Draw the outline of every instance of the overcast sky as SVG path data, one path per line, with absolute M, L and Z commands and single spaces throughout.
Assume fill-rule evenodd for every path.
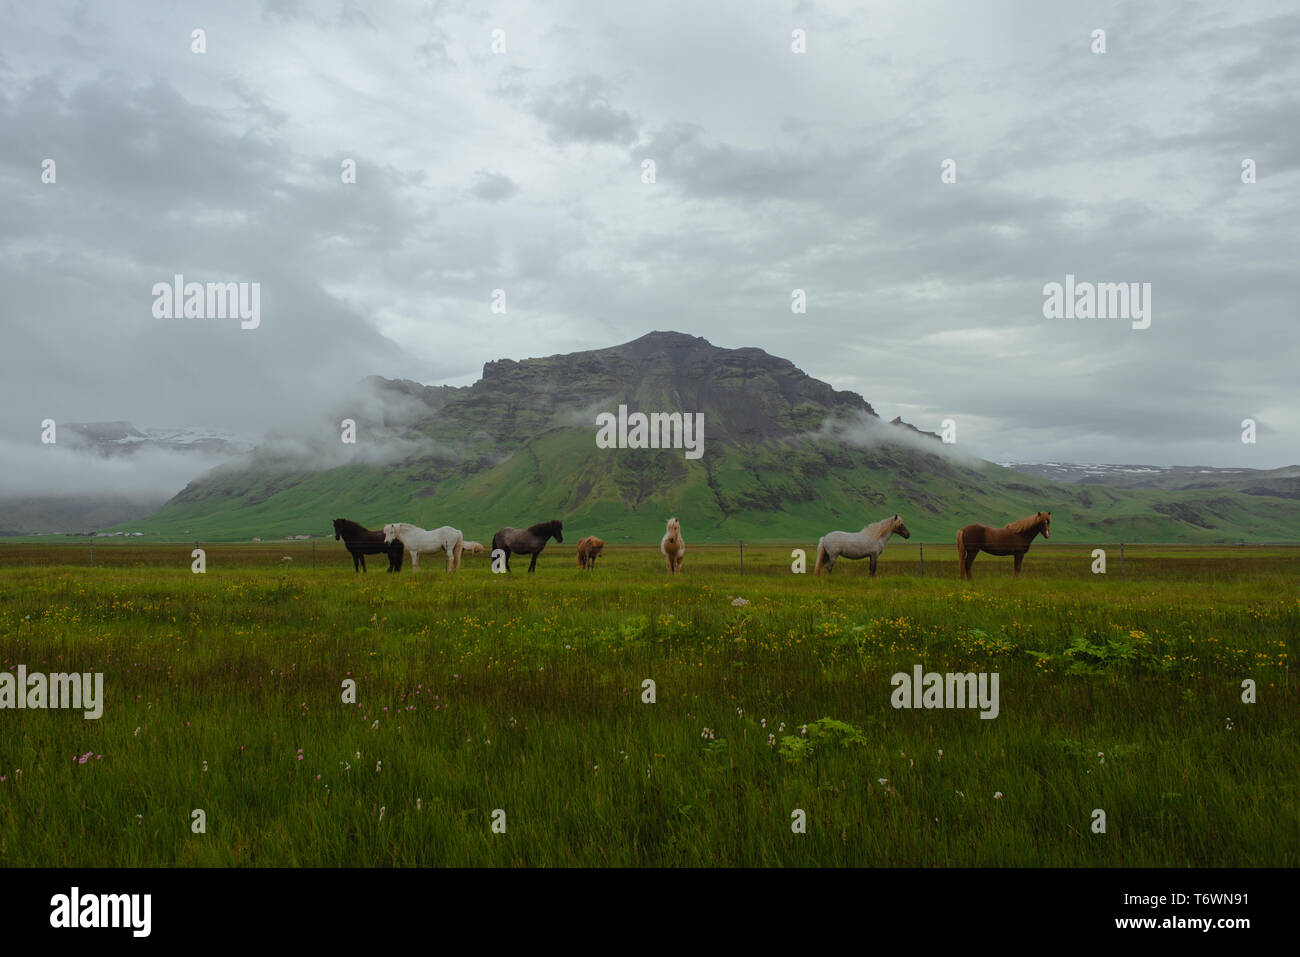
M 670 328 L 728 347 L 757 346 L 926 430 L 954 418 L 963 450 L 994 460 L 1277 466 L 1300 461 L 1297 349 L 1300 287 L 1300 12 L 1294 3 L 843 2 L 221 3 L 0 3 L 0 367 L 4 384 L 0 434 L 8 458 L 39 451 L 39 421 L 129 420 L 139 426 L 213 427 L 255 437 L 368 374 L 469 385 L 486 361 L 600 348 Z M 261 283 L 261 322 L 155 318 L 152 287 L 180 272 L 187 280 Z M 1150 328 L 1115 319 L 1045 319 L 1043 286 L 1072 274 L 1081 281 L 1151 283 Z M 1241 420 L 1258 420 L 1258 443 L 1241 443 Z M 792 289 L 807 291 L 807 315 L 791 314 Z M 491 312 L 493 289 L 506 290 L 506 314 Z M 356 184 L 340 182 L 344 160 L 356 160 Z M 956 183 L 940 181 L 944 160 L 956 161 Z M 1242 183 L 1243 160 L 1255 161 L 1257 183 Z M 43 160 L 55 160 L 56 183 L 42 183 Z M 1093 53 L 1093 30 L 1105 29 L 1106 53 Z M 806 31 L 806 53 L 792 51 L 792 31 Z M 654 160 L 655 183 L 643 182 L 643 161 Z M 201 27 L 207 52 L 191 50 Z

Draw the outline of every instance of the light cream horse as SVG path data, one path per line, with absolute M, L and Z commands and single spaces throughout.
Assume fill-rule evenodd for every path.
M 910 538 L 910 534 L 899 516 L 896 514 L 864 527 L 859 533 L 832 531 L 819 540 L 817 550 L 816 574 L 820 575 L 824 569 L 829 575 L 837 558 L 859 559 L 869 558 L 869 574 L 875 576 L 879 556 L 890 537 L 896 533 L 905 538 Z
M 666 557 L 668 574 L 675 574 L 680 571 L 684 558 L 685 544 L 681 535 L 680 522 L 674 517 L 667 521 L 665 534 L 661 542 L 661 551 Z
M 400 540 L 410 553 L 413 573 L 418 571 L 418 557 L 420 552 L 443 550 L 447 557 L 447 572 L 452 572 L 459 569 L 464 545 L 462 533 L 458 530 L 449 526 L 445 526 L 431 530 L 426 530 L 408 523 L 391 523 L 384 526 L 383 530 L 385 543 L 391 543 L 395 539 Z
M 463 551 L 475 555 L 481 554 L 486 551 L 486 547 L 477 541 L 463 541 Z

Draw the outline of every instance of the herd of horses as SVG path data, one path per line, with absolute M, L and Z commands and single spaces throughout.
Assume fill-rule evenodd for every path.
M 464 540 L 461 531 L 446 525 L 430 531 L 408 523 L 391 523 L 376 531 L 341 517 L 334 520 L 335 539 L 343 541 L 354 562 L 354 571 L 366 571 L 365 555 L 386 554 L 390 572 L 401 572 L 403 553 L 410 551 L 412 570 L 418 572 L 420 552 L 444 551 L 449 573 L 459 569 L 463 553 L 479 554 L 486 550 L 481 543 Z M 971 524 L 958 531 L 956 539 L 961 579 L 970 579 L 972 562 L 981 551 L 997 556 L 1013 556 L 1015 577 L 1019 577 L 1024 557 L 1037 534 L 1049 539 L 1051 512 L 1041 511 L 1001 527 Z M 818 540 L 815 574 L 831 573 L 837 559 L 869 560 L 869 574 L 874 577 L 881 552 L 894 533 L 910 539 L 910 533 L 898 514 L 865 526 L 858 532 L 831 531 Z M 501 560 L 507 573 L 512 554 L 532 556 L 527 572 L 534 572 L 539 555 L 551 539 L 562 545 L 562 521 L 553 519 L 523 529 L 507 525 L 494 534 L 490 543 L 493 561 Z M 668 575 L 680 573 L 686 548 L 678 518 L 669 518 L 659 547 L 666 560 Z M 590 535 L 577 542 L 578 568 L 592 571 L 603 552 L 605 541 Z

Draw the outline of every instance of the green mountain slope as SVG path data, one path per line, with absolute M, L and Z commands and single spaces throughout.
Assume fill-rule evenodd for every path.
M 487 541 L 498 527 L 562 518 L 567 540 L 594 533 L 609 541 L 656 542 L 669 515 L 680 517 L 688 542 L 759 540 L 811 542 L 831 528 L 853 529 L 897 511 L 920 540 L 946 542 L 969 521 L 1001 524 L 1043 508 L 1052 511 L 1055 539 L 1084 542 L 1271 541 L 1300 539 L 1300 501 L 1227 489 L 1126 489 L 1058 483 L 956 455 L 936 439 L 900 423 L 884 423 L 861 397 L 814 380 L 788 362 L 755 349 L 721 350 L 703 340 L 675 333 L 653 333 L 619 347 L 563 356 L 488 363 L 481 381 L 461 389 L 370 379 L 377 402 L 359 423 L 352 462 L 336 466 L 338 435 L 326 430 L 311 440 L 334 445 L 322 462 L 280 454 L 273 443 L 257 450 L 242 468 L 217 471 L 192 484 L 149 518 L 121 526 L 181 539 L 220 540 L 330 534 L 330 520 L 342 515 L 375 527 L 391 520 L 460 527 L 468 538 Z M 691 460 L 679 449 L 597 449 L 595 414 L 623 403 L 632 411 L 702 412 L 705 424 L 703 458 Z

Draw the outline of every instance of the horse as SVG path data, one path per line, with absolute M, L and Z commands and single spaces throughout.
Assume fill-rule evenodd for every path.
M 593 570 L 597 559 L 603 552 L 604 541 L 593 536 L 588 536 L 578 541 L 577 550 L 578 565 L 580 569 Z
M 509 526 L 502 528 L 492 538 L 492 552 L 494 556 L 498 548 L 504 552 L 506 571 L 509 571 L 509 558 L 512 553 L 531 554 L 531 560 L 528 570 L 529 574 L 534 571 L 538 556 L 545 546 L 549 538 L 553 537 L 557 543 L 562 544 L 562 522 L 557 519 L 536 524 L 525 530 Z
M 1042 511 L 999 528 L 976 524 L 969 525 L 961 529 L 956 536 L 961 579 L 971 579 L 971 566 L 975 558 L 981 550 L 993 555 L 1003 556 L 1014 555 L 1014 577 L 1019 578 L 1022 561 L 1034 538 L 1040 531 L 1045 539 L 1050 538 L 1050 512 Z
M 684 559 L 685 544 L 681 534 L 680 523 L 676 517 L 667 520 L 665 534 L 661 542 L 661 552 L 665 555 L 667 562 L 667 570 L 670 575 L 679 573 Z
M 400 572 L 403 558 L 403 546 L 399 543 L 388 543 L 382 531 L 370 530 L 355 522 L 342 518 L 336 518 L 333 522 L 336 540 L 342 540 L 354 561 L 354 571 L 366 572 L 365 554 L 387 554 L 389 561 L 388 573 Z
M 815 574 L 820 576 L 824 568 L 829 575 L 837 558 L 841 557 L 857 560 L 865 557 L 869 559 L 869 575 L 875 577 L 879 557 L 885 545 L 893 534 L 899 534 L 905 539 L 910 538 L 910 533 L 899 516 L 895 515 L 865 526 L 860 532 L 831 531 L 818 541 Z
M 467 553 L 475 555 L 482 554 L 486 549 L 482 544 L 476 541 L 463 541 L 463 551 Z
M 447 557 L 447 572 L 453 572 L 460 567 L 463 548 L 463 537 L 460 531 L 449 526 L 444 526 L 431 530 L 426 530 L 408 523 L 392 523 L 384 526 L 383 532 L 386 542 L 399 541 L 411 554 L 413 572 L 418 572 L 418 554 L 423 551 L 444 550 Z

